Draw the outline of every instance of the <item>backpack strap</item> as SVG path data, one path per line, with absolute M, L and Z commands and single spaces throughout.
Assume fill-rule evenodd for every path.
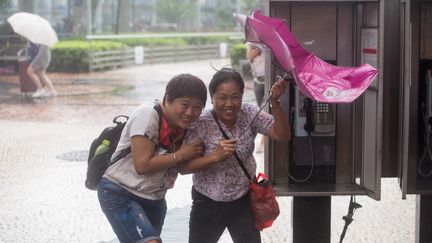
M 120 160 L 124 158 L 131 153 L 131 146 L 130 146 L 126 148 L 122 150 L 121 150 L 119 154 L 111 160 L 111 165 Z M 162 125 L 162 116 L 163 114 L 162 109 L 159 103 L 158 103 L 152 108 L 157 112 L 159 120 L 158 130 L 158 134 L 160 132 Z
M 162 118 L 163 114 L 162 109 L 159 103 L 158 103 L 153 107 L 157 112 L 159 117 L 159 121 L 158 132 L 160 132 L 162 125 Z

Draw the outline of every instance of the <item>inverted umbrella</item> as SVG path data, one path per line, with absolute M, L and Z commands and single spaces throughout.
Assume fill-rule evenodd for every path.
M 304 49 L 290 32 L 284 20 L 261 15 L 259 11 L 254 11 L 252 15 L 247 17 L 245 27 L 245 35 L 246 41 L 264 45 L 269 48 L 280 65 L 285 71 L 291 74 L 299 89 L 304 95 L 310 98 L 321 102 L 332 103 L 347 103 L 353 101 L 364 92 L 378 74 L 377 70 L 368 64 L 364 64 L 359 67 L 341 67 L 330 64 L 322 60 Z
M 51 47 L 59 40 L 56 33 L 49 22 L 45 19 L 35 14 L 24 12 L 20 12 L 14 14 L 7 19 L 12 28 L 14 32 L 26 38 L 33 43 L 45 45 Z
M 245 26 L 246 22 L 247 16 L 243 14 L 234 13 L 233 15 L 234 19 L 238 22 L 243 26 Z

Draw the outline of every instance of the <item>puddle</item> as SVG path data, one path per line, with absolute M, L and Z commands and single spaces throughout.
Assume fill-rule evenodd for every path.
M 71 84 L 100 84 L 106 82 L 111 82 L 112 80 L 105 79 L 101 80 L 102 79 L 73 79 L 72 81 L 71 79 Z
M 117 95 L 124 97 L 138 99 L 141 101 L 145 102 L 147 101 L 151 101 L 156 98 L 161 99 L 163 98 L 163 96 L 165 89 L 166 83 L 164 82 L 156 82 L 152 84 L 146 83 L 139 83 L 135 84 L 128 90 L 121 90 L 121 92 L 117 92 Z
M 88 157 L 89 151 L 85 150 L 81 151 L 73 151 L 57 155 L 56 158 L 61 160 L 77 162 L 87 161 Z

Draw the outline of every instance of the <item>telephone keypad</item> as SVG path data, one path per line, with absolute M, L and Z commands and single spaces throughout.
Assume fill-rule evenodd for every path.
M 329 104 L 325 103 L 317 102 L 315 104 L 315 124 L 330 124 L 334 123 L 333 109 L 332 108 Z

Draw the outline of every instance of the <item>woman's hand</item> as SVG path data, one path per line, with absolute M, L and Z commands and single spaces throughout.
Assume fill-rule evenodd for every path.
M 281 95 L 285 92 L 285 89 L 288 83 L 288 82 L 281 78 L 275 83 L 274 83 L 270 90 L 271 96 L 271 100 L 278 100 Z
M 288 82 L 281 78 L 275 83 L 274 83 L 270 90 L 270 104 L 273 110 L 277 109 L 280 105 L 279 97 L 284 93 Z
M 186 174 L 195 173 L 215 163 L 222 161 L 235 152 L 235 144 L 238 139 L 231 139 L 227 140 L 220 140 L 219 145 L 210 155 L 198 157 L 189 161 L 185 160 L 183 163 L 179 163 L 178 166 L 179 171 L 182 175 Z
M 216 159 L 217 161 L 221 161 L 225 159 L 229 156 L 234 154 L 235 150 L 235 144 L 237 141 L 237 139 L 231 139 L 227 140 L 222 140 L 219 142 L 219 146 L 214 150 L 212 154 Z
M 175 152 L 177 162 L 186 161 L 196 158 L 203 155 L 204 151 L 204 145 L 202 140 L 201 140 L 188 144 L 184 142 L 183 142 L 180 148 L 177 152 Z
M 285 91 L 286 85 L 287 87 L 288 82 L 281 78 L 271 87 L 270 101 L 271 111 L 274 118 L 274 123 L 270 129 L 267 135 L 271 138 L 275 140 L 281 141 L 285 141 L 289 140 L 291 135 L 290 132 L 290 126 L 288 118 L 281 106 L 279 98 Z

